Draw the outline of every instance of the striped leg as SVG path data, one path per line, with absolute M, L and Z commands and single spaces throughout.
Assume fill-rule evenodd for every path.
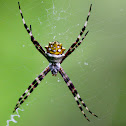
M 90 15 L 92 5 L 91 3 L 88 15 L 85 23 L 84 26 L 81 31 L 76 40 L 67 51 L 65 54 L 65 55 L 62 61 L 61 62 L 69 55 L 70 50 L 72 50 L 75 45 L 76 47 L 76 45 L 79 41 L 85 30 L 87 25 L 88 20 Z
M 64 56 L 60 63 L 61 64 L 65 58 L 71 54 L 79 45 L 81 45 L 82 42 L 85 38 L 89 31 L 87 31 L 83 38 L 79 41 L 81 42 L 79 42 L 72 48 L 71 48 L 67 54 L 67 55 Z
M 31 38 L 31 40 L 35 46 L 38 51 L 44 56 L 46 57 L 45 52 L 45 51 L 41 46 L 34 38 L 32 34 L 31 25 L 30 26 L 30 30 L 26 24 L 24 19 L 23 16 L 20 5 L 19 1 L 18 3 L 20 12 L 24 26 Z
M 72 83 L 71 81 L 70 84 L 70 85 L 72 89 L 72 92 L 74 92 L 82 104 L 86 109 L 87 111 L 93 115 L 93 116 L 98 117 L 97 115 L 90 111 L 84 102 L 81 98 L 79 94 L 76 89 Z M 68 81 L 69 80 L 70 80 L 68 76 L 66 75 L 65 75 Z
M 19 107 L 28 97 L 39 84 L 42 80 L 42 78 L 43 80 L 46 75 L 50 70 L 49 66 L 47 67 L 46 68 L 43 72 L 40 73 L 40 74 L 29 86 L 28 88 L 22 95 L 19 99 L 17 103 L 13 112 L 15 112 L 18 107 L 19 109 Z
M 60 68 L 59 72 L 63 78 L 66 83 L 68 87 L 72 93 L 74 97 L 76 102 L 77 102 L 77 104 L 82 113 L 87 120 L 90 121 L 87 117 L 82 108 L 78 100 L 78 98 L 76 94 L 73 90 L 71 85 L 73 85 L 71 81 L 70 82 L 70 78 L 69 80 L 68 77 L 62 68 Z
M 68 87 L 70 87 L 70 89 L 72 92 L 72 94 L 73 92 L 75 96 L 79 99 L 82 104 L 86 109 L 86 110 L 94 116 L 98 117 L 98 116 L 94 114 L 94 113 L 89 110 L 84 102 L 81 98 L 79 94 L 71 81 L 67 75 L 61 67 L 60 69 L 60 73 L 64 79 L 64 80 L 67 84 Z

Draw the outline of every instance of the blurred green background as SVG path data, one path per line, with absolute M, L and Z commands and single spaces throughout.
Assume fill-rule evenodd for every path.
M 85 112 L 91 121 L 90 123 L 85 119 L 78 108 L 72 95 L 65 83 L 59 74 L 53 78 L 50 72 L 20 108 L 25 110 L 23 112 L 19 111 L 20 117 L 21 118 L 15 117 L 16 123 L 10 121 L 9 126 L 72 126 L 122 126 L 126 126 L 126 85 L 126 54 L 126 11 L 126 1 L 124 0 L 117 1 L 113 0 L 62 0 L 20 0 L 20 2 L 24 18 L 28 26 L 32 25 L 33 36 L 36 38 L 43 47 L 49 44 L 48 42 L 56 40 L 62 43 L 67 50 L 76 39 L 86 19 L 90 4 L 93 3 L 91 15 L 86 29 L 90 31 L 82 45 L 65 60 L 62 66 L 74 84 L 76 88 L 90 109 L 100 117 L 96 118 L 86 111 Z M 25 29 L 22 22 L 18 7 L 17 0 L 13 1 L 7 0 L 0 0 L 0 36 L 1 40 L 0 53 L 0 100 L 1 98 L 0 107 L 0 126 L 5 126 L 7 125 L 6 121 L 9 120 L 16 103 L 21 95 L 27 88 L 32 81 L 44 70 L 48 63 L 44 57 L 37 51 L 32 43 L 31 44 L 30 38 Z

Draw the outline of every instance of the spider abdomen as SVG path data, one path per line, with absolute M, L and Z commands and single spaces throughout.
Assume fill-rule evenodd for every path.
M 58 55 L 47 53 L 46 52 L 47 60 L 51 63 L 60 63 L 63 58 L 65 55 L 64 54 Z
M 49 44 L 50 45 L 46 46 L 45 47 L 47 51 L 47 53 L 58 55 L 60 55 L 64 53 L 65 49 L 66 48 L 62 47 L 62 44 L 57 41 L 53 41 L 55 42 L 49 42 Z

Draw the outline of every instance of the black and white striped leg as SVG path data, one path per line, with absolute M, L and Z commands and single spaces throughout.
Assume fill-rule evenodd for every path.
M 23 15 L 21 9 L 19 1 L 18 3 L 20 12 L 24 26 L 31 38 L 31 40 L 37 49 L 42 55 L 46 57 L 45 52 L 45 51 L 41 46 L 34 38 L 32 34 L 31 25 L 30 26 L 30 31 L 29 29 L 25 22 L 24 17 L 23 19 Z
M 68 56 L 80 45 L 81 45 L 82 42 L 85 38 L 89 31 L 87 31 L 83 38 L 79 41 L 81 42 L 79 42 L 72 48 L 71 49 L 67 54 L 66 56 L 65 54 L 65 56 L 61 61 L 60 63 L 62 63 L 64 59 Z
M 85 30 L 88 22 L 91 10 L 92 5 L 91 3 L 88 15 L 85 23 L 81 31 L 76 40 L 67 51 L 65 54 L 65 55 L 61 62 L 62 63 L 65 58 L 69 55 L 70 50 L 71 50 L 75 47 L 73 46 L 77 46 L 76 45 L 79 41 Z
M 60 68 L 59 72 L 63 78 L 66 83 L 68 87 L 72 93 L 76 102 L 77 102 L 77 104 L 82 113 L 87 120 L 90 121 L 87 117 L 82 108 L 80 103 L 79 102 L 78 98 L 76 94 L 73 90 L 72 85 L 71 87 L 72 82 L 71 82 L 69 78 L 68 80 L 68 77 L 62 68 Z
M 32 34 L 32 29 L 30 24 L 30 31 Z
M 84 26 L 81 31 L 76 40 L 76 42 L 71 45 L 70 49 L 74 47 L 79 41 L 85 30 L 87 25 L 88 20 L 90 15 L 92 5 L 91 3 L 88 15 L 85 23 Z
M 98 117 L 97 115 L 90 111 L 84 102 L 81 98 L 79 94 L 74 86 L 72 82 L 70 82 L 70 85 L 72 89 L 72 92 L 74 92 L 82 104 L 86 109 L 87 111 L 93 115 L 93 116 Z M 66 75 L 67 80 L 70 80 L 68 76 Z
M 80 45 L 81 45 L 82 42 L 85 38 L 89 31 L 87 31 L 83 38 L 82 37 L 81 41 L 76 44 L 72 49 L 71 51 L 70 49 L 70 54 Z
M 93 116 L 98 117 L 97 115 L 90 111 L 84 102 L 81 98 L 79 94 L 71 81 L 67 75 L 64 71 L 62 67 L 61 66 L 60 70 L 62 77 L 63 75 L 64 80 L 67 84 L 67 86 L 69 86 L 72 90 L 72 94 L 73 92 L 78 99 L 79 99 L 82 104 L 86 109 L 87 111 L 93 115 Z
M 50 70 L 49 66 L 47 67 L 46 67 L 44 71 L 40 73 L 40 75 L 30 84 L 28 88 L 22 95 L 19 99 L 17 103 L 13 112 L 15 112 L 18 107 L 19 109 L 19 107 L 28 97 L 39 84 L 44 78 Z

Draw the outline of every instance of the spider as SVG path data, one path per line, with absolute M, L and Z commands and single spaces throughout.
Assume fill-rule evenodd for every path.
M 24 26 L 26 30 L 30 36 L 32 42 L 35 46 L 38 51 L 49 61 L 49 65 L 47 66 L 43 72 L 41 72 L 39 76 L 35 78 L 35 79 L 29 86 L 26 91 L 22 94 L 17 103 L 15 107 L 13 112 L 15 112 L 20 106 L 29 96 L 40 83 L 44 78 L 47 74 L 48 73 L 51 71 L 52 75 L 55 76 L 56 76 L 58 72 L 60 73 L 67 85 L 72 94 L 73 95 L 76 102 L 78 106 L 85 118 L 89 121 L 90 121 L 87 117 L 81 105 L 82 104 L 88 112 L 92 114 L 93 116 L 98 117 L 97 115 L 90 111 L 80 96 L 78 92 L 74 86 L 72 82 L 65 72 L 64 71 L 62 67 L 61 68 L 61 63 L 78 47 L 82 42 L 88 33 L 89 32 L 88 30 L 84 36 L 80 41 L 80 39 L 84 32 L 86 28 L 88 20 L 90 15 L 92 4 L 90 6 L 89 12 L 85 23 L 79 35 L 76 40 L 66 52 L 64 55 L 65 48 L 61 46 L 63 45 L 57 41 L 51 42 L 50 41 L 48 46 L 45 46 L 46 50 L 46 52 L 42 47 L 35 39 L 32 34 L 32 29 L 30 24 L 30 30 L 26 24 L 21 10 L 20 4 L 18 1 L 18 4 L 20 12 Z

